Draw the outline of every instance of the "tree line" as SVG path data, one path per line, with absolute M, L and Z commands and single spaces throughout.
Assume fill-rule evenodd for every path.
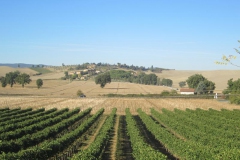
M 101 87 L 105 87 L 106 83 L 110 83 L 112 81 L 122 81 L 126 82 L 142 84 L 149 85 L 162 85 L 171 87 L 173 83 L 174 82 L 170 79 L 165 78 L 161 79 L 154 74 L 155 73 L 147 74 L 143 72 L 137 73 L 131 71 L 117 70 L 112 70 L 108 72 L 107 72 L 96 77 L 95 80 L 96 84 L 101 84 Z M 187 82 L 188 87 L 193 88 L 194 88 L 196 93 L 199 94 L 212 94 L 215 88 L 215 83 L 209 80 L 200 74 L 196 74 L 191 76 L 185 81 L 183 81 L 179 82 L 179 86 L 182 87 L 186 85 Z
M 12 86 L 17 83 L 21 85 L 24 88 L 25 85 L 30 83 L 32 80 L 30 79 L 30 75 L 29 75 L 25 73 L 21 73 L 18 71 L 14 71 L 16 72 L 12 72 L 6 73 L 5 77 L 1 77 L 0 79 L 2 87 L 7 87 L 5 86 L 10 85 L 10 87 L 14 87 Z M 43 83 L 42 79 L 38 79 L 36 82 L 36 84 L 38 88 L 42 87 Z
M 140 74 L 135 74 L 134 72 L 121 70 L 112 70 L 110 71 L 105 73 L 97 76 L 95 79 L 96 84 L 101 84 L 102 89 L 106 84 L 106 83 L 110 83 L 112 81 L 122 81 L 126 82 L 142 84 L 149 85 L 159 85 L 172 86 L 173 82 L 171 79 L 164 79 L 164 77 L 161 81 L 156 75 L 157 74 L 150 73 L 152 74 L 147 74 L 143 72 L 138 73 Z
M 158 79 L 156 75 L 154 74 L 147 74 L 143 72 L 141 72 L 138 74 L 135 73 L 135 72 L 120 70 L 111 70 L 110 73 L 112 79 L 116 81 L 119 80 L 119 81 L 123 81 L 132 83 L 136 83 L 150 85 L 157 85 Z

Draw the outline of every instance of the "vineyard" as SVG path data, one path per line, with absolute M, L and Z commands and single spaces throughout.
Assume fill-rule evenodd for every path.
M 125 99 L 100 100 L 93 105 L 93 100 L 90 100 L 80 107 L 48 107 L 44 108 L 37 107 L 14 107 L 14 104 L 21 106 L 22 102 L 20 99 L 10 102 L 7 100 L 1 101 L 0 118 L 0 160 L 29 160 L 44 159 L 55 160 L 60 159 L 65 160 L 70 159 L 75 160 L 98 159 L 110 160 L 115 159 L 135 159 L 140 160 L 155 159 L 240 159 L 240 110 L 236 109 L 214 109 L 217 104 L 221 106 L 223 103 L 203 100 L 178 100 L 178 104 L 172 100 L 163 100 L 158 104 L 160 101 L 152 99 L 139 99 L 134 103 L 134 99 Z M 58 99 L 53 101 L 53 106 L 63 103 L 75 100 Z M 201 108 L 200 103 L 203 105 L 213 105 L 205 109 Z M 195 104 L 195 109 L 186 107 L 191 104 Z M 178 106 L 185 101 L 185 109 Z M 46 103 L 48 99 L 41 99 L 42 104 Z M 28 102 L 34 104 L 32 99 L 28 99 Z M 5 106 L 6 102 L 10 107 Z M 146 107 L 147 103 L 150 107 Z M 165 107 L 157 107 L 162 105 Z

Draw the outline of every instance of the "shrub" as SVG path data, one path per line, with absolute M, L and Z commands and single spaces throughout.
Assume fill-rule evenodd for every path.
M 79 97 L 84 95 L 84 93 L 80 90 L 77 91 L 77 96 Z
M 165 90 L 161 92 L 161 96 L 169 96 L 170 94 L 170 92 Z

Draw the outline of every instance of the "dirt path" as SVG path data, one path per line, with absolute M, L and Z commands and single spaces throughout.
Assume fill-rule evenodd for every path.
M 93 134 L 89 136 L 89 139 L 86 143 L 88 144 L 82 148 L 84 150 L 88 148 L 95 139 L 99 132 L 101 128 L 107 117 L 108 116 L 103 116 L 105 117 L 101 117 L 103 118 L 99 120 L 102 121 L 97 125 L 97 129 L 95 130 L 94 134 Z
M 130 138 L 127 133 L 127 128 L 126 117 L 122 115 L 119 117 L 119 121 L 118 136 L 118 141 L 119 139 L 117 146 L 117 148 L 116 159 L 127 160 L 134 160 L 132 153 L 132 150 Z
M 118 134 L 119 120 L 119 115 L 118 117 L 117 115 L 115 124 L 114 129 L 114 136 L 112 142 L 112 146 L 111 159 L 113 160 L 117 159 L 116 158 L 117 145 L 118 141 L 117 143 L 118 139 Z
M 108 160 L 115 160 L 116 158 L 117 145 L 118 141 L 118 134 L 119 120 L 119 116 L 116 116 L 115 119 L 115 124 L 113 129 L 110 133 L 110 138 L 106 146 L 101 159 Z

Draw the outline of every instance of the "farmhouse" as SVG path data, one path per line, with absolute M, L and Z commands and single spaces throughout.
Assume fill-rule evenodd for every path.
M 180 90 L 180 94 L 182 94 L 189 95 L 194 94 L 195 90 L 196 89 L 190 88 L 181 88 Z
M 74 75 L 76 73 L 72 71 L 67 73 L 69 74 L 67 75 Z

